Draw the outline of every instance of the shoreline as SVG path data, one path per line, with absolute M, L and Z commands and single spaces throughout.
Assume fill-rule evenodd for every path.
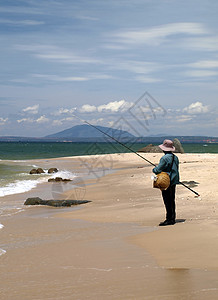
M 0 220 L 6 226 L 0 230 L 1 243 L 0 248 L 7 251 L 5 255 L 1 255 L 1 279 L 3 299 L 81 299 L 146 299 L 163 299 L 161 295 L 166 295 L 166 299 L 175 299 L 175 295 L 193 299 L 215 299 L 218 295 L 218 287 L 216 279 L 218 275 L 218 264 L 216 258 L 218 251 L 217 233 L 218 216 L 216 195 L 218 191 L 215 178 L 218 161 L 218 154 L 179 154 L 181 180 L 200 182 L 195 188 L 201 194 L 201 199 L 195 197 L 193 193 L 181 186 L 177 187 L 176 197 L 177 211 L 177 220 L 185 221 L 163 228 L 157 226 L 164 218 L 165 213 L 159 189 L 152 189 L 151 173 L 152 167 L 133 154 L 127 153 L 86 157 L 81 160 L 77 157 L 37 160 L 41 163 L 71 169 L 77 167 L 81 176 L 87 165 L 95 166 L 89 179 L 84 181 L 85 193 L 81 194 L 82 188 L 75 192 L 75 188 L 60 192 L 59 196 L 68 198 L 73 197 L 81 197 L 92 202 L 80 206 L 68 208 L 39 207 L 27 207 L 21 212 L 11 217 L 5 217 Z M 15 195 L 14 200 L 21 201 L 30 196 L 51 196 L 51 185 L 45 183 L 27 193 Z M 162 154 L 144 154 L 150 160 L 157 164 Z M 108 174 L 104 173 L 103 168 L 113 170 Z

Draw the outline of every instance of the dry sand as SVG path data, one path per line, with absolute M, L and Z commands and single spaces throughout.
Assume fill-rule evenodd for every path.
M 82 180 L 74 186 L 70 185 L 67 191 L 60 195 L 62 199 L 90 200 L 90 203 L 74 208 L 28 207 L 22 212 L 11 217 L 5 217 L 0 221 L 5 227 L 0 230 L 0 248 L 7 250 L 6 254 L 0 256 L 1 267 L 0 274 L 1 293 L 0 299 L 143 299 L 218 299 L 218 216 L 217 203 L 218 187 L 216 182 L 218 154 L 179 154 L 181 180 L 199 182 L 198 186 L 193 188 L 202 196 L 198 199 L 192 192 L 181 186 L 177 186 L 176 200 L 177 210 L 177 222 L 174 226 L 158 227 L 159 222 L 165 220 L 165 212 L 161 197 L 160 191 L 152 188 L 152 167 L 134 154 L 114 154 L 107 155 L 40 160 L 33 162 L 44 167 L 53 166 L 63 169 L 72 170 L 76 168 Z M 7 197 L 7 201 L 23 201 L 30 196 L 38 196 L 44 199 L 53 196 L 55 190 L 63 191 L 59 183 L 41 185 L 28 193 Z M 160 160 L 161 154 L 142 154 L 156 164 Z M 83 172 L 89 168 L 90 178 L 84 183 Z

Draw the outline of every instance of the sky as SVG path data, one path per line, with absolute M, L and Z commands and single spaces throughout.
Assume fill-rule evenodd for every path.
M 8 0 L 0 2 L 0 136 L 25 136 L 40 137 L 55 133 L 83 123 L 83 119 L 94 125 L 107 126 L 128 131 L 137 136 L 163 135 L 195 135 L 218 136 L 218 104 L 218 1 L 213 0 L 92 0 Z

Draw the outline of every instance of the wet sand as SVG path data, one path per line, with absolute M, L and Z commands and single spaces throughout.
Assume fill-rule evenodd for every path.
M 24 211 L 13 216 L 3 217 L 0 221 L 5 227 L 0 230 L 0 247 L 8 252 L 0 256 L 0 284 L 0 299 L 162 299 L 218 299 L 218 261 L 216 257 L 218 250 L 218 223 L 217 200 L 218 188 L 216 182 L 218 154 L 179 154 L 181 180 L 194 181 L 200 183 L 194 188 L 202 197 L 198 198 L 186 188 L 178 185 L 176 194 L 177 214 L 177 222 L 174 226 L 158 227 L 159 222 L 164 220 L 165 213 L 159 189 L 152 189 L 151 173 L 152 167 L 133 154 L 114 154 L 79 158 L 75 157 L 33 161 L 43 167 L 50 165 L 71 170 L 77 169 L 81 181 L 66 189 L 55 184 L 46 183 L 27 193 L 14 196 L 7 196 L 7 201 L 15 201 L 24 202 L 27 197 L 39 196 L 43 199 L 59 195 L 62 199 L 91 200 L 88 204 L 69 208 L 35 207 L 24 207 Z M 154 163 L 158 163 L 161 154 L 142 154 Z M 83 172 L 89 168 L 89 177 L 84 183 Z M 108 168 L 108 175 L 104 170 Z

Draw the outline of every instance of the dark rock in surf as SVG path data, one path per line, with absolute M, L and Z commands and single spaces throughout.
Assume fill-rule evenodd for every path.
M 48 179 L 48 182 L 69 182 L 73 180 L 69 179 L 64 179 L 60 177 L 54 177 L 56 178 L 52 178 Z
M 37 174 L 41 174 L 46 172 L 42 169 L 42 168 L 38 168 L 37 170 Z
M 25 201 L 24 205 L 39 205 L 41 203 L 42 199 L 38 197 L 32 197 L 34 198 L 29 198 Z
M 56 168 L 49 168 L 48 173 L 54 173 L 58 172 L 58 169 Z
M 29 198 L 25 201 L 24 205 L 44 205 L 56 207 L 64 207 L 69 206 L 67 207 L 74 205 L 78 205 L 88 203 L 92 201 L 84 200 L 42 200 L 41 198 L 37 197 L 32 197 L 34 198 Z
M 37 169 L 32 169 L 29 174 L 37 174 Z
M 42 168 L 38 168 L 36 169 L 32 169 L 29 174 L 40 174 L 45 173 L 43 169 Z

